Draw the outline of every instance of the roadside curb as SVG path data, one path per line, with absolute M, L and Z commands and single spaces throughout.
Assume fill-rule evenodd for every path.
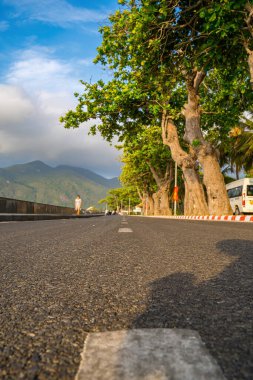
M 94 217 L 99 216 L 104 216 L 104 214 L 97 214 L 79 215 L 75 215 L 75 214 L 71 215 L 57 214 L 20 214 L 16 213 L 16 214 L 5 213 L 0 213 L 0 224 L 1 222 L 22 221 L 31 221 L 46 220 L 67 219 L 78 219 Z
M 209 216 L 149 216 L 147 217 L 160 218 L 173 219 L 192 220 L 211 221 L 216 221 L 235 222 L 253 222 L 253 215 L 221 215 L 219 216 L 211 215 Z

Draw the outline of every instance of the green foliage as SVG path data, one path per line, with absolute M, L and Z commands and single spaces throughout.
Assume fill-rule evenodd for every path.
M 124 164 L 120 178 L 123 185 L 134 185 L 138 188 L 140 193 L 152 193 L 158 191 L 158 185 L 155 180 L 154 175 L 151 171 L 151 167 L 156 173 L 157 177 L 161 180 L 163 180 L 168 169 L 169 162 L 171 161 L 171 155 L 169 149 L 163 144 L 161 136 L 160 127 L 156 126 L 142 126 L 134 139 L 125 141 L 124 146 L 124 151 L 122 161 Z
M 201 104 L 205 112 L 203 120 L 204 129 L 216 122 L 214 114 L 222 120 L 230 109 L 231 116 L 230 125 L 235 124 L 243 110 L 247 108 L 246 94 L 249 90 L 249 81 L 246 74 L 247 67 L 246 56 L 242 43 L 238 46 L 241 35 L 235 27 L 243 23 L 245 1 L 241 1 L 236 5 L 231 1 L 218 1 L 203 0 L 193 5 L 187 1 L 149 1 L 144 2 L 126 1 L 120 2 L 125 6 L 110 16 L 110 24 L 100 29 L 103 39 L 95 61 L 112 69 L 113 79 L 107 84 L 100 81 L 94 84 L 84 83 L 84 93 L 78 97 L 79 103 L 75 111 L 69 111 L 61 120 L 67 128 L 76 127 L 88 120 L 93 120 L 94 124 L 89 131 L 94 135 L 98 129 L 104 138 L 110 141 L 116 135 L 122 140 L 137 133 L 139 125 L 158 125 L 162 112 L 166 109 L 173 119 L 178 121 L 179 132 L 182 132 L 182 121 L 181 110 L 186 100 L 185 75 L 196 66 L 207 71 L 206 86 L 201 95 Z M 219 71 L 218 77 L 212 74 Z M 226 29 L 226 36 L 221 36 Z
M 192 146 L 196 148 L 200 146 L 201 144 L 200 140 L 196 139 L 194 139 L 192 143 Z
M 220 161 L 225 171 L 235 172 L 237 177 L 239 176 L 239 172 L 242 170 L 250 176 L 252 176 L 253 162 L 253 124 L 252 120 L 244 116 L 243 115 L 239 124 L 235 127 L 231 128 L 227 134 L 223 136 L 222 140 L 218 138 L 218 134 L 211 136 L 217 143 L 217 147 L 220 153 Z
M 131 154 L 130 151 L 125 150 L 122 158 L 122 162 L 124 163 L 120 177 L 120 180 L 124 188 L 125 187 L 132 187 L 139 190 L 140 194 L 147 193 L 152 193 L 157 191 L 157 186 L 146 161 L 141 159 L 141 154 L 138 154 L 142 151 L 137 150 Z
M 132 208 L 133 207 L 139 204 L 140 202 L 136 188 L 132 186 L 133 187 L 130 186 L 126 187 L 114 189 L 109 190 L 106 197 L 105 198 L 100 200 L 99 204 L 106 203 L 107 207 L 107 209 L 112 210 L 128 209 L 129 205 L 129 201 Z
M 231 157 L 231 164 L 236 166 L 236 170 L 238 171 L 242 169 L 247 173 L 252 173 L 253 165 L 253 130 L 249 130 L 249 126 L 253 127 L 252 126 L 252 121 L 249 120 L 249 123 L 247 123 L 247 118 L 245 123 L 241 123 L 241 133 L 235 136 L 231 135 L 231 143 L 230 147 L 231 151 L 230 155 Z M 247 125 L 245 129 L 245 124 Z
M 245 71 L 245 68 L 238 67 L 236 71 L 232 73 L 230 70 L 222 69 L 214 69 L 209 71 L 207 77 L 206 75 L 204 86 L 202 86 L 200 94 L 201 98 L 202 117 L 201 119 L 202 129 L 205 131 L 212 129 L 215 125 L 220 127 L 226 134 L 235 124 L 239 123 L 240 118 L 243 111 L 251 108 L 253 101 L 253 93 L 250 87 L 250 82 L 249 77 Z
M 187 100 L 186 82 L 196 68 L 205 72 L 206 76 L 199 92 L 202 115 L 201 120 L 204 137 L 216 145 L 222 147 L 222 140 L 226 141 L 230 129 L 239 122 L 242 113 L 252 108 L 252 94 L 247 64 L 247 54 L 244 46 L 246 41 L 251 48 L 250 32 L 245 22 L 247 14 L 245 7 L 247 0 L 202 0 L 194 2 L 187 0 L 147 0 L 143 1 L 119 0 L 122 7 L 110 16 L 108 25 L 101 28 L 102 44 L 97 48 L 98 54 L 94 62 L 101 64 L 111 71 L 113 77 L 107 84 L 100 80 L 94 84 L 82 82 L 84 86 L 83 95 L 76 94 L 78 104 L 75 110 L 70 110 L 61 120 L 67 128 L 75 128 L 89 120 L 94 121 L 89 132 L 94 135 L 99 131 L 103 138 L 111 142 L 114 136 L 118 136 L 119 140 L 124 146 L 122 182 L 127 184 L 132 183 L 139 186 L 142 178 L 144 187 L 154 187 L 148 168 L 147 158 L 152 161 L 152 165 L 163 168 L 163 160 L 156 152 L 157 146 L 150 140 L 147 144 L 145 134 L 160 124 L 162 115 L 165 110 L 176 123 L 181 141 L 184 133 L 184 120 L 182 116 L 182 109 Z M 199 147 L 200 141 L 194 140 L 192 146 Z M 249 147 L 248 139 L 241 145 Z M 238 147 L 238 152 L 242 153 L 244 148 Z M 144 135 L 142 126 L 147 126 Z

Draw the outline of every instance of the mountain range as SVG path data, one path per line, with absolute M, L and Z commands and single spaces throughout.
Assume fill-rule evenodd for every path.
M 4 197 L 49 204 L 72 207 L 77 194 L 80 195 L 83 201 L 83 209 L 92 206 L 98 207 L 98 201 L 104 198 L 109 189 L 120 187 L 120 183 L 117 177 L 111 179 L 107 179 L 87 169 L 63 165 L 53 168 L 40 161 L 34 161 L 24 164 L 19 164 L 4 168 L 0 168 L 0 196 Z

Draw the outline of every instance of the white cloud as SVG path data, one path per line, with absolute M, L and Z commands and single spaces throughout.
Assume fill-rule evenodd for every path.
M 81 7 L 75 7 L 73 6 L 65 0 L 5 0 L 6 4 L 14 6 L 16 11 L 16 16 L 28 17 L 28 19 L 40 21 L 53 24 L 58 26 L 65 27 L 70 24 L 75 23 L 96 22 L 104 19 L 108 16 L 103 11 L 99 12 L 91 10 Z
M 49 89 L 53 90 L 56 84 L 58 88 L 63 86 L 65 88 L 75 81 L 75 77 L 71 77 L 73 69 L 69 64 L 51 57 L 51 50 L 35 47 L 19 53 L 19 60 L 14 62 L 10 67 L 9 71 L 6 77 L 8 83 L 24 86 L 28 89 L 33 91 L 37 88 L 39 92 L 43 89 Z M 76 77 L 76 82 L 78 81 Z
M 22 123 L 27 121 L 29 117 L 34 113 L 34 107 L 31 101 L 25 92 L 19 87 L 5 84 L 0 84 L 0 128 L 6 128 L 7 125 L 9 130 L 16 129 L 17 124 Z
M 0 21 L 0 32 L 2 32 L 6 31 L 9 27 L 9 23 L 8 22 L 3 20 L 4 21 Z
M 118 151 L 110 146 L 98 136 L 88 136 L 88 124 L 75 130 L 67 130 L 58 122 L 59 117 L 69 109 L 73 108 L 76 100 L 72 93 L 81 89 L 77 76 L 79 70 L 79 66 L 55 59 L 51 51 L 37 47 L 19 54 L 19 59 L 12 64 L 6 76 L 6 83 L 0 86 L 0 104 L 2 108 L 0 115 L 0 161 L 6 165 L 39 159 L 49 164 L 67 164 L 88 168 L 106 176 L 118 175 L 120 164 L 117 159 L 119 155 Z

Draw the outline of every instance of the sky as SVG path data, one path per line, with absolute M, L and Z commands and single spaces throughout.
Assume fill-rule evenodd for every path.
M 63 125 L 59 123 L 59 117 L 76 106 L 76 99 L 73 94 L 82 91 L 82 87 L 79 81 L 95 81 L 101 78 L 107 81 L 110 77 L 110 73 L 93 63 L 96 53 L 96 48 L 101 44 L 101 36 L 98 31 L 99 27 L 105 25 L 109 14 L 113 13 L 119 6 L 116 0 L 0 0 L 0 167 L 6 167 L 15 164 L 29 162 L 35 160 L 40 160 L 51 166 L 65 164 L 90 169 L 103 176 L 109 178 L 119 175 L 121 165 L 119 161 L 120 152 L 106 142 L 99 136 L 88 136 L 89 122 L 78 129 L 64 129 Z

